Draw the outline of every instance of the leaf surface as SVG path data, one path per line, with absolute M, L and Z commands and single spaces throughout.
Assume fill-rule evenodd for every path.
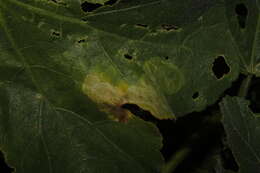
M 44 172 L 94 172 L 109 172 L 113 173 L 120 172 L 159 172 L 163 160 L 159 151 L 161 147 L 161 138 L 159 132 L 154 126 L 139 119 L 134 119 L 126 124 L 123 124 L 107 120 L 104 115 L 93 110 L 92 105 L 74 91 L 73 95 L 65 98 L 67 102 L 75 102 L 70 104 L 71 108 L 70 110 L 63 107 L 54 106 L 45 96 L 21 85 L 12 83 L 1 84 L 0 91 L 1 100 L 0 103 L 0 143 L 1 149 L 4 153 L 8 164 L 16 169 L 16 172 Z M 72 108 L 78 111 L 73 113 Z M 88 108 L 81 106 L 87 104 Z M 65 87 L 64 90 L 71 88 Z M 87 109 L 85 112 L 81 109 Z
M 239 71 L 239 66 L 237 50 L 233 43 L 224 12 L 225 6 L 221 0 L 212 1 L 188 0 L 184 4 L 181 0 L 170 1 L 166 0 L 162 1 L 149 0 L 137 1 L 119 1 L 113 5 L 104 5 L 91 13 L 82 11 L 81 1 L 67 0 L 0 0 L 0 128 L 0 146 L 7 158 L 8 163 L 16 168 L 17 172 L 74 172 L 115 172 L 158 172 L 163 164 L 163 160 L 159 151 L 162 145 L 160 134 L 155 126 L 138 118 L 121 106 L 125 104 L 136 104 L 141 108 L 148 111 L 158 119 L 173 119 L 194 111 L 198 111 L 215 102 L 223 91 L 230 86 L 231 82 L 236 79 Z M 218 79 L 212 70 L 218 57 L 222 57 L 230 70 Z
M 28 66 L 40 66 L 47 69 L 55 70 L 70 76 L 81 84 L 88 79 L 90 73 L 98 74 L 100 81 L 115 89 L 117 98 L 111 98 L 111 100 L 117 100 L 118 105 L 130 102 L 137 104 L 142 108 L 151 112 L 156 118 L 161 119 L 178 117 L 190 112 L 202 110 L 207 105 L 212 104 L 237 76 L 239 66 L 237 50 L 232 41 L 225 15 L 225 7 L 222 1 L 208 1 L 200 2 L 188 0 L 184 5 L 180 0 L 170 1 L 157 1 L 151 0 L 141 1 L 120 1 L 113 6 L 105 6 L 92 13 L 82 12 L 79 2 L 66 0 L 61 4 L 50 1 L 37 1 L 29 0 L 23 1 L 15 0 L 1 1 L 2 21 L 2 41 L 7 43 L 6 47 L 13 47 L 20 52 L 18 56 L 8 52 L 4 49 L 2 54 L 24 60 Z M 223 57 L 229 71 L 218 79 L 213 71 L 214 63 L 219 56 Z M 105 98 L 90 97 L 96 102 L 116 105 L 106 101 L 111 97 Z M 148 88 L 149 92 L 143 93 L 130 88 Z M 20 30 L 12 29 L 14 25 Z M 136 95 L 129 99 L 128 95 Z M 84 90 L 86 95 L 89 90 Z M 121 95 L 119 90 L 124 90 Z M 158 103 L 152 103 L 155 99 Z M 161 111 L 157 112 L 160 106 Z

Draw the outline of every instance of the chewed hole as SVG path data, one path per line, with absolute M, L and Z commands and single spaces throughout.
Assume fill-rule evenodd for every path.
M 1 172 L 6 173 L 10 173 L 14 172 L 14 169 L 8 166 L 5 160 L 4 155 L 0 150 L 0 172 L 3 173 Z
M 59 37 L 60 37 L 61 33 L 56 31 L 53 31 L 52 34 L 52 36 Z
M 102 5 L 98 3 L 93 3 L 85 2 L 81 4 L 81 9 L 85 12 L 91 12 L 102 6 Z
M 129 60 L 133 59 L 133 57 L 131 55 L 127 54 L 125 54 L 124 57 Z
M 192 96 L 193 99 L 195 99 L 199 97 L 199 92 L 195 92 Z
M 104 5 L 108 5 L 112 6 L 116 3 L 117 3 L 118 0 L 110 0 L 106 2 L 105 1 Z
M 137 27 L 147 28 L 148 26 L 149 25 L 143 24 L 136 24 Z
M 177 30 L 180 28 L 176 26 L 171 24 L 163 24 L 161 25 L 162 29 L 167 30 L 165 31 Z
M 82 40 L 78 40 L 78 43 L 83 43 L 87 40 L 84 39 L 80 39 Z
M 230 69 L 226 62 L 224 57 L 222 56 L 218 56 L 213 63 L 213 66 L 212 70 L 217 79 L 223 78 L 222 77 L 230 72 Z
M 246 22 L 248 14 L 248 10 L 246 6 L 244 5 L 246 4 L 241 3 L 239 4 L 237 4 L 235 8 L 235 12 L 236 12 L 239 25 L 241 28 L 245 28 L 246 26 Z

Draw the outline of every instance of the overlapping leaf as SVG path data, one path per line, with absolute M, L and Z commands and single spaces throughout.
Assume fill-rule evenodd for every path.
M 257 172 L 256 173 L 260 170 L 260 145 L 259 141 L 260 137 L 260 120 L 259 116 L 250 111 L 248 107 L 249 102 L 241 98 L 236 97 L 232 98 L 227 96 L 221 103 L 221 109 L 224 117 L 223 121 L 229 144 L 238 163 L 239 167 L 239 173 Z

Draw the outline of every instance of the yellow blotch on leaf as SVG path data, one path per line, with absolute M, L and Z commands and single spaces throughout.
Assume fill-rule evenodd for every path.
M 108 69 L 104 72 L 97 68 L 89 72 L 86 76 L 84 81 L 82 85 L 82 89 L 85 94 L 93 101 L 97 103 L 100 107 L 102 111 L 108 113 L 109 117 L 114 120 L 126 122 L 132 115 L 130 112 L 122 108 L 121 106 L 127 103 L 133 104 L 137 105 L 143 109 L 149 111 L 155 117 L 159 119 L 171 119 L 175 118 L 174 114 L 171 109 L 164 95 L 154 88 L 152 84 L 142 76 L 138 80 L 134 82 L 132 81 L 130 82 L 123 78 L 120 73 L 113 68 Z M 112 73 L 108 73 L 109 70 Z

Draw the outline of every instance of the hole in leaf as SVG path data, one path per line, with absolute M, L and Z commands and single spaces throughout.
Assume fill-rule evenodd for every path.
M 54 36 L 59 37 L 61 34 L 59 32 L 53 31 L 52 34 Z
M 213 64 L 213 66 L 212 70 L 217 79 L 219 79 L 223 77 L 224 75 L 229 73 L 230 71 L 230 69 L 226 62 L 224 57 L 222 56 L 218 56 L 215 60 Z
M 84 43 L 85 41 L 85 39 L 80 39 L 82 40 L 78 40 L 78 43 Z
M 246 27 L 246 23 L 248 12 L 248 10 L 246 6 L 244 5 L 246 4 L 241 3 L 239 4 L 237 4 L 235 8 L 235 12 L 236 12 L 239 25 L 241 28 L 245 28 Z
M 195 92 L 192 96 L 193 99 L 195 99 L 199 97 L 199 92 Z
M 4 155 L 0 150 L 0 172 L 3 173 L 1 172 L 5 173 L 9 173 L 14 172 L 14 169 L 8 166 L 5 160 Z
M 131 55 L 127 54 L 125 54 L 124 57 L 129 60 L 131 60 L 133 57 Z
M 162 24 L 161 26 L 164 30 L 169 31 L 173 30 L 177 30 L 180 28 L 176 26 L 171 24 Z
M 225 169 L 230 170 L 237 172 L 239 171 L 239 167 L 236 162 L 231 150 L 228 148 L 225 149 L 221 151 L 222 164 Z
M 149 25 L 143 24 L 136 24 L 137 27 L 147 28 L 148 26 Z
M 102 5 L 98 3 L 93 3 L 85 2 L 81 4 L 81 9 L 85 12 L 91 12 L 102 6 Z
M 146 121 L 155 122 L 158 120 L 148 111 L 143 109 L 137 105 L 136 104 L 126 103 L 127 104 L 123 104 L 121 107 L 124 109 L 128 110 L 133 114 L 137 116 Z
M 108 5 L 112 6 L 116 3 L 117 3 L 118 0 L 110 0 L 106 2 L 105 1 L 104 5 Z

